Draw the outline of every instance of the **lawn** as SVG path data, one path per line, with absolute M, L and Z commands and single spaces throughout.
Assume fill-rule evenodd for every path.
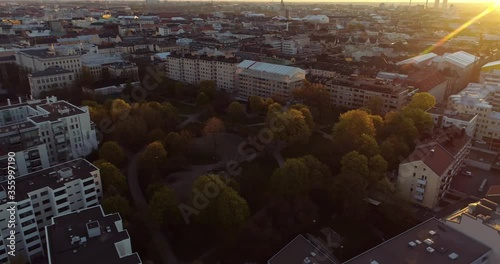
M 179 112 L 181 114 L 187 115 L 196 113 L 199 109 L 195 106 L 173 101 L 168 102 L 171 103 Z

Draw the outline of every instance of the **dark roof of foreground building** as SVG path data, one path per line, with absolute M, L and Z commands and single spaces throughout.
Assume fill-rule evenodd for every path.
M 448 263 L 459 264 L 469 264 L 482 257 L 492 249 L 489 247 L 447 226 L 436 219 L 432 218 L 421 224 L 365 252 L 346 262 L 346 264 L 383 264 L 387 263 L 410 264 L 424 263 L 427 264 L 444 264 Z
M 100 205 L 90 208 L 52 218 L 52 225 L 46 226 L 47 240 L 47 247 L 50 263 L 56 264 L 142 264 L 139 254 L 135 253 L 121 257 L 115 244 L 129 238 L 128 232 L 122 228 L 121 218 L 118 213 L 105 215 Z
M 335 262 L 328 257 L 316 247 L 311 243 L 302 235 L 298 235 L 282 249 L 268 261 L 268 264 L 295 264 L 312 263 L 321 264 L 334 264 Z
M 50 67 L 44 70 L 32 73 L 31 76 L 32 77 L 41 77 L 55 75 L 62 74 L 71 73 L 73 72 L 56 66 L 53 67 Z

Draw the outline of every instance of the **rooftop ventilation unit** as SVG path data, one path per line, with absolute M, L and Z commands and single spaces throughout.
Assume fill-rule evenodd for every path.
M 453 252 L 454 253 L 451 253 L 448 257 L 452 260 L 454 260 L 458 259 L 459 255 Z
M 432 230 L 431 229 L 428 233 L 430 234 L 428 235 L 434 236 L 436 233 L 436 231 Z
M 419 245 L 423 243 L 419 240 L 415 240 L 415 243 Z
M 411 241 L 408 243 L 409 247 L 413 248 L 416 247 L 417 244 L 415 242 Z
M 427 252 L 432 253 L 435 251 L 432 247 L 428 247 L 426 248 Z
M 369 263 L 371 264 L 378 264 L 380 263 L 375 260 L 374 260 Z
M 424 242 L 425 244 L 429 245 L 429 246 L 433 244 L 435 242 L 433 240 L 428 238 L 429 239 L 425 239 Z

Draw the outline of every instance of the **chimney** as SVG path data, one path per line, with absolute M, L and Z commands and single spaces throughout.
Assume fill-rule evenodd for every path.
M 96 236 L 100 236 L 101 234 L 100 226 L 98 221 L 91 221 L 86 224 L 87 230 L 87 231 L 89 238 L 96 237 Z
M 19 103 L 20 105 L 22 102 L 22 98 L 20 97 L 18 97 Z
M 11 103 L 10 99 L 7 99 L 7 102 L 10 107 Z

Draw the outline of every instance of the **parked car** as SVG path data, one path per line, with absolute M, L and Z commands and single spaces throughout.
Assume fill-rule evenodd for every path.
M 472 176 L 472 172 L 468 171 L 462 171 L 462 174 L 468 176 Z

